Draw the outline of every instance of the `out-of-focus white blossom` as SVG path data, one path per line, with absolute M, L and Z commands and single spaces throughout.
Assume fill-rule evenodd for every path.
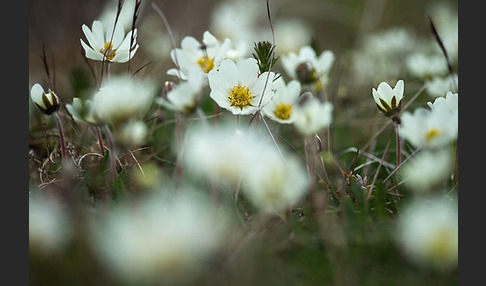
M 151 104 L 155 91 L 155 86 L 151 80 L 142 80 L 135 78 L 131 78 L 128 76 L 121 75 L 119 76 L 112 76 L 109 80 L 104 82 L 100 89 L 93 95 L 92 103 L 95 111 L 109 121 L 115 122 L 124 121 L 133 117 L 140 116 Z
M 453 113 L 456 118 L 458 115 L 459 110 L 458 93 L 453 93 L 449 91 L 449 92 L 446 93 L 445 97 L 439 97 L 435 99 L 433 103 L 429 102 L 427 102 L 427 104 L 432 110 L 444 108 L 448 109 Z
M 458 210 L 457 203 L 442 197 L 435 197 L 428 199 L 421 199 L 410 203 L 403 211 L 398 223 L 398 230 L 396 236 L 397 243 L 400 245 L 405 256 L 418 265 L 423 267 L 432 268 L 441 271 L 446 271 L 456 269 L 458 262 Z
M 299 202 L 306 193 L 309 182 L 305 167 L 294 157 L 286 156 L 286 160 L 282 160 L 280 156 L 273 156 L 261 161 L 252 168 L 247 169 L 246 178 L 247 178 L 244 190 L 253 204 L 261 210 L 265 212 L 274 212 L 279 213 Z
M 29 247 L 33 249 L 37 249 L 45 253 L 51 253 L 59 251 L 68 243 L 71 238 L 72 232 L 68 214 L 61 204 L 55 200 L 50 198 L 35 194 L 31 194 L 29 197 Z
M 147 134 L 148 129 L 145 123 L 141 121 L 129 120 L 131 121 L 126 122 L 116 130 L 115 135 L 118 143 L 128 147 L 131 147 L 139 145 L 143 143 Z
M 425 89 L 428 95 L 434 98 L 442 96 L 445 96 L 446 93 L 450 91 L 453 92 L 457 92 L 455 91 L 458 87 L 458 78 L 457 74 L 453 74 L 455 75 L 450 75 L 443 77 L 435 77 L 425 82 L 426 86 Z
M 309 45 L 311 41 L 312 35 L 310 29 L 306 23 L 301 20 L 297 18 L 292 19 L 290 18 L 282 18 L 280 19 L 276 19 L 274 23 L 275 43 L 275 51 L 277 55 L 285 55 L 291 53 L 298 53 L 301 47 Z
M 407 57 L 406 61 L 406 65 L 410 74 L 418 78 L 423 79 L 428 79 L 432 78 L 436 76 L 443 76 L 448 73 L 447 63 L 443 55 L 439 54 L 428 55 L 423 53 L 415 53 Z
M 98 125 L 104 124 L 104 120 L 101 115 L 96 112 L 94 108 L 91 100 L 85 100 L 75 97 L 71 104 L 66 104 L 66 108 L 72 116 L 74 120 L 80 123 Z
M 226 218 L 203 197 L 184 190 L 183 195 L 165 196 L 150 196 L 144 197 L 139 201 L 129 204 L 120 204 L 104 217 L 98 218 L 92 224 L 91 242 L 96 255 L 111 274 L 123 281 L 137 284 L 152 283 L 156 281 L 160 283 L 188 283 L 204 270 L 211 258 L 215 255 L 221 246 L 228 225 Z
M 328 102 L 322 102 L 317 98 L 313 96 L 310 92 L 305 92 L 307 93 L 302 94 L 299 104 L 295 106 L 295 119 L 293 123 L 294 125 L 300 133 L 306 136 L 309 136 L 319 132 L 330 125 L 332 121 L 333 104 Z
M 452 156 L 446 147 L 442 149 L 434 152 L 426 150 L 422 151 L 417 154 L 404 164 L 402 172 L 403 177 L 406 181 L 405 183 L 412 192 L 421 193 L 432 191 L 436 188 L 440 188 L 446 181 L 448 177 L 450 177 L 452 170 Z

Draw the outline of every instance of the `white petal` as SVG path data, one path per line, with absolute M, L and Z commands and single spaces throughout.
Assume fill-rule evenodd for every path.
M 81 39 L 81 44 L 85 51 L 85 55 L 86 57 L 94 60 L 98 60 L 103 61 L 103 54 L 100 53 L 102 52 L 96 51 L 94 50 L 90 47 Z
M 101 49 L 104 45 L 104 43 L 95 37 L 95 36 L 92 32 L 87 26 L 83 24 L 82 29 L 86 38 L 88 41 L 88 42 L 93 49 Z
M 104 45 L 106 41 L 105 40 L 103 28 L 103 26 L 101 22 L 97 20 L 95 20 L 92 25 L 92 29 L 91 29 L 95 42 L 96 40 L 97 45 L 102 45 L 100 46 L 92 47 L 97 49 L 99 47 L 100 49 L 105 46 Z
M 249 59 L 242 60 L 238 62 L 238 68 L 237 66 L 238 72 L 238 83 L 244 86 L 248 86 L 248 87 L 252 86 L 258 77 L 259 70 L 257 61 L 256 60 L 252 58 L 247 58 Z

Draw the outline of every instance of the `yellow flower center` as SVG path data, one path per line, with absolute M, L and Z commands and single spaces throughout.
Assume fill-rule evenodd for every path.
M 231 89 L 229 98 L 231 102 L 231 106 L 234 106 L 240 108 L 241 110 L 247 106 L 251 106 L 251 102 L 253 101 L 254 96 L 252 96 L 253 92 L 250 91 L 249 88 L 250 87 L 238 85 L 236 86 L 235 86 Z
M 426 133 L 425 138 L 426 142 L 428 143 L 435 138 L 436 138 L 442 135 L 442 131 L 434 128 L 432 129 L 431 129 Z
M 279 119 L 283 120 L 287 120 L 290 118 L 292 110 L 292 106 L 290 104 L 286 104 L 282 103 L 278 105 L 277 105 L 274 112 L 275 116 Z
M 113 49 L 113 44 L 109 41 L 105 43 L 104 48 L 101 49 L 100 52 L 102 54 L 110 61 L 116 56 L 116 49 Z
M 210 57 L 206 55 L 205 55 L 198 60 L 197 63 L 200 67 L 204 73 L 208 73 L 210 71 L 214 68 L 214 63 Z

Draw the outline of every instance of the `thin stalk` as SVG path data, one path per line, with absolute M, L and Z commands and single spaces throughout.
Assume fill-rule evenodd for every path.
M 114 142 L 112 134 L 107 125 L 104 125 L 105 133 L 107 140 L 108 146 L 110 153 L 110 167 L 112 175 L 112 180 L 115 180 L 116 176 L 117 178 L 116 163 L 116 156 L 114 146 Z
M 175 180 L 178 185 L 181 183 L 183 174 L 182 167 L 182 120 L 181 116 L 182 116 L 180 112 L 176 112 L 176 134 L 177 154 L 176 165 L 175 176 Z
M 62 156 L 63 162 L 67 162 L 66 148 L 65 143 L 64 137 L 63 130 L 60 117 L 57 112 L 53 114 L 54 115 L 59 132 L 61 147 L 62 152 Z
M 102 138 L 101 130 L 99 126 L 96 126 L 98 141 L 100 149 L 101 155 L 104 155 L 104 146 Z
M 397 170 L 398 173 L 402 172 L 401 171 L 401 139 L 399 131 L 399 126 L 401 125 L 397 122 L 395 122 L 396 138 L 396 146 L 397 150 L 396 152 L 397 160 L 396 164 L 398 169 Z

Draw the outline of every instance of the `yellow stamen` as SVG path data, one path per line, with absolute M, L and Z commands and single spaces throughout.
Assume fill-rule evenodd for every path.
M 292 110 L 292 106 L 290 104 L 286 104 L 282 103 L 278 105 L 277 105 L 274 112 L 275 116 L 279 119 L 283 120 L 287 120 L 290 118 Z
M 426 143 L 430 143 L 430 141 L 437 137 L 441 136 L 442 135 L 442 131 L 434 128 L 428 131 L 425 136 Z
M 245 86 L 238 85 L 236 86 L 235 86 L 231 89 L 229 98 L 231 102 L 231 106 L 235 106 L 241 109 L 241 110 L 246 107 L 251 105 L 252 99 L 253 101 L 254 96 L 251 95 L 254 93 L 249 90 L 249 87 Z
M 116 55 L 116 49 L 113 49 L 113 44 L 110 42 L 106 42 L 104 46 L 105 47 L 100 50 L 100 53 L 104 55 L 109 61 L 113 60 L 113 59 Z
M 204 73 L 208 73 L 210 71 L 214 68 L 214 63 L 210 57 L 206 55 L 205 55 L 198 60 L 197 63 L 200 67 Z

